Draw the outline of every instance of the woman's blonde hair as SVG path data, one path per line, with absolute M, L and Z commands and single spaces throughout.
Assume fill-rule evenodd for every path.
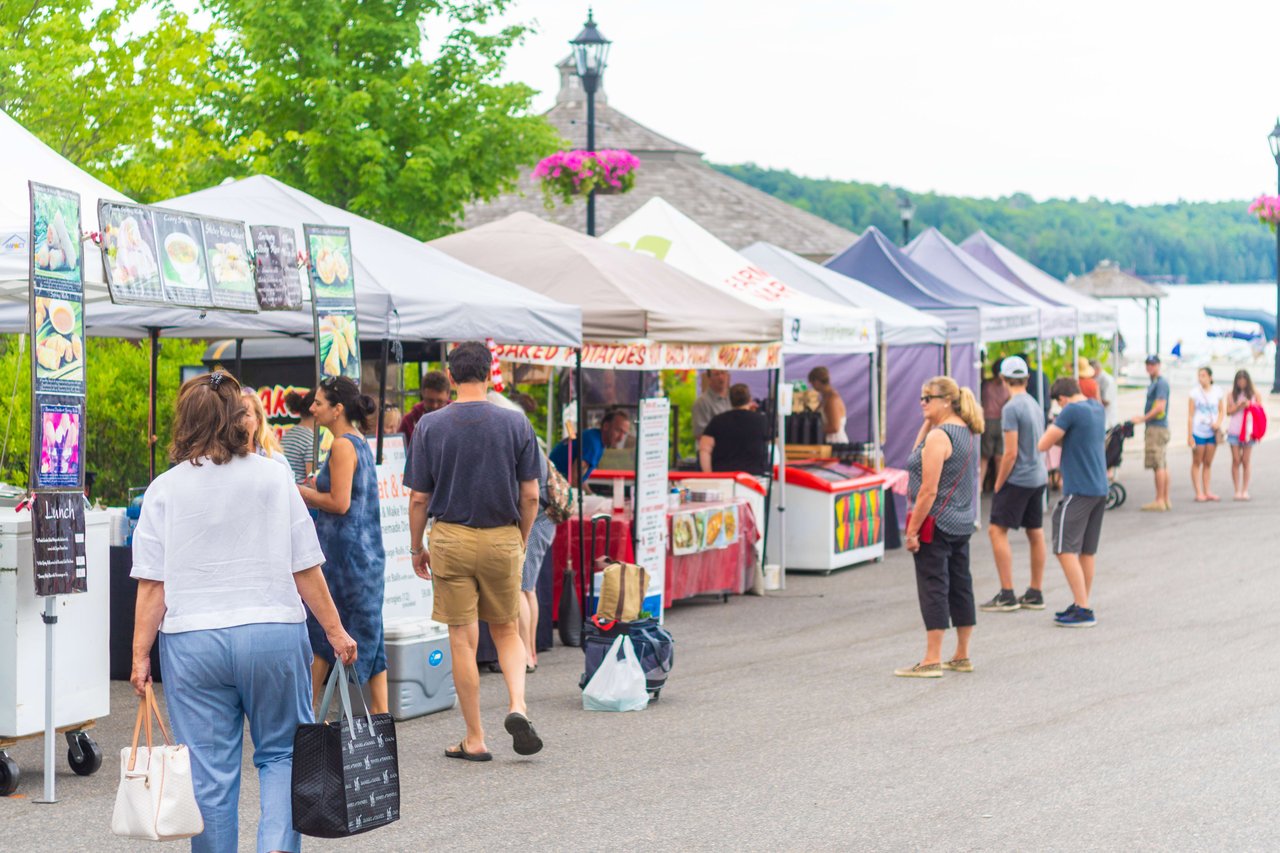
M 258 395 L 249 389 L 244 389 L 242 394 L 246 406 L 252 410 L 258 421 L 257 431 L 251 436 L 256 447 L 270 454 L 281 452 L 280 446 L 271 427 L 268 422 L 265 407 Z
M 945 398 L 950 404 L 954 412 L 963 420 L 970 431 L 975 434 L 980 434 L 984 431 L 985 423 L 981 407 L 970 389 L 958 385 L 950 376 L 936 376 L 926 382 L 925 387 L 929 393 Z

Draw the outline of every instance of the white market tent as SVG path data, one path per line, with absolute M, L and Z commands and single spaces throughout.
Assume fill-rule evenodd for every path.
M 868 285 L 767 242 L 757 242 L 740 251 L 742 255 L 770 274 L 809 295 L 835 302 L 841 302 L 872 311 L 877 321 L 879 341 L 888 345 L 932 344 L 941 345 L 946 342 L 947 325 L 944 321 L 897 300 Z
M 583 339 L 598 342 L 643 339 L 672 343 L 774 342 L 782 340 L 782 323 L 779 314 L 725 298 L 719 290 L 671 266 L 520 211 L 486 225 L 439 238 L 428 245 L 466 263 L 515 282 L 539 294 L 581 306 Z
M 97 231 L 96 207 L 100 199 L 128 201 L 126 197 L 74 165 L 40 140 L 6 113 L 0 109 L 0 151 L 4 152 L 4 168 L 0 170 L 0 298 L 26 303 L 28 290 L 30 222 L 29 180 L 77 192 L 81 198 L 82 231 Z M 107 298 L 100 253 L 89 243 L 84 248 L 83 265 L 87 302 Z M 25 308 L 18 328 L 5 324 L 4 331 L 26 331 Z
M 711 285 L 737 300 L 781 314 L 785 328 L 784 351 L 798 353 L 871 353 L 876 348 L 875 317 L 871 311 L 842 302 L 834 302 L 809 295 L 780 281 L 722 242 L 660 197 L 654 197 L 604 235 L 603 239 L 641 253 L 649 254 Z
M 960 244 L 963 250 L 1006 279 L 1033 294 L 1060 304 L 1076 307 L 1078 314 L 1078 330 L 1080 334 L 1094 334 L 1112 338 L 1118 331 L 1118 311 L 1115 307 L 1073 290 L 995 240 L 983 231 L 977 231 Z
M 1058 303 L 1022 288 L 1004 278 L 950 241 L 935 228 L 931 227 L 916 237 L 906 248 L 906 254 L 930 272 L 964 289 L 970 281 L 980 282 L 987 289 L 1000 294 L 1014 303 L 1034 308 L 1038 311 L 1039 338 L 1075 337 L 1078 332 L 1077 310 L 1074 306 Z
M 354 263 L 359 331 L 364 339 L 388 338 L 458 340 L 491 338 L 521 343 L 575 346 L 581 342 L 581 311 L 576 306 L 560 303 L 463 263 L 400 232 L 328 204 L 268 176 L 254 176 L 162 202 L 161 206 L 198 214 L 294 228 L 301 247 L 303 223 L 350 227 Z M 110 305 L 86 313 L 86 325 L 92 334 L 134 337 L 153 327 L 188 337 L 258 337 L 280 333 L 305 336 L 313 334 L 310 311 L 274 311 L 247 314 L 189 309 Z

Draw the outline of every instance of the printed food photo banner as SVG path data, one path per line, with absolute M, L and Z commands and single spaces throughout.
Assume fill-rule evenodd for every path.
M 331 377 L 346 376 L 360 384 L 361 372 L 355 296 L 354 271 L 349 228 L 303 224 L 307 255 L 317 347 L 318 381 Z
M 244 223 L 165 209 L 103 200 L 98 208 L 102 255 L 111 299 L 116 304 L 154 305 L 246 312 L 301 309 L 302 293 L 298 278 L 296 241 L 293 229 L 270 226 L 254 226 L 254 247 L 263 253 L 260 259 L 250 250 Z
M 84 510 L 84 406 L 86 386 L 83 281 L 83 246 L 79 195 L 70 191 L 29 181 L 30 195 L 29 323 L 32 345 L 31 435 L 30 488 L 34 494 L 31 503 L 36 594 L 43 596 L 85 591 L 83 552 Z

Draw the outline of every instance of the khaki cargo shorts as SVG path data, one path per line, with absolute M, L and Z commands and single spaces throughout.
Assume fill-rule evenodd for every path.
M 1168 428 L 1148 425 L 1145 429 L 1144 458 L 1144 465 L 1146 469 L 1159 470 L 1167 468 L 1167 449 L 1170 439 L 1170 432 Z
M 493 528 L 476 528 L 436 521 L 432 527 L 428 542 L 434 590 L 433 620 L 452 626 L 468 625 L 480 620 L 493 624 L 515 623 L 519 614 L 521 575 L 524 559 L 524 548 L 519 528 L 515 525 Z

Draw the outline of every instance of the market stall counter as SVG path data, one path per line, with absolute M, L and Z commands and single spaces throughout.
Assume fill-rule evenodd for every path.
M 743 498 L 711 502 L 689 502 L 668 511 L 668 545 L 664 590 L 664 605 L 698 596 L 742 594 L 750 585 L 757 561 L 756 547 L 760 534 L 750 503 Z M 579 536 L 585 527 L 588 559 L 593 565 L 596 557 L 607 555 L 616 560 L 634 563 L 635 555 L 632 540 L 632 514 L 627 510 L 609 513 L 607 538 L 605 534 L 606 521 L 599 519 L 593 538 L 590 517 L 584 519 L 581 528 L 576 518 L 558 525 L 553 547 L 554 603 L 557 618 L 564 571 L 569 555 L 577 562 Z M 594 613 L 594 604 L 589 601 L 587 613 Z
M 865 467 L 832 459 L 817 459 L 788 463 L 785 474 L 787 518 L 786 535 L 787 571 L 815 571 L 824 573 L 883 558 L 885 547 L 885 476 Z M 768 562 L 776 562 L 780 548 L 771 536 L 768 546 Z M 778 513 L 776 500 L 772 512 Z

